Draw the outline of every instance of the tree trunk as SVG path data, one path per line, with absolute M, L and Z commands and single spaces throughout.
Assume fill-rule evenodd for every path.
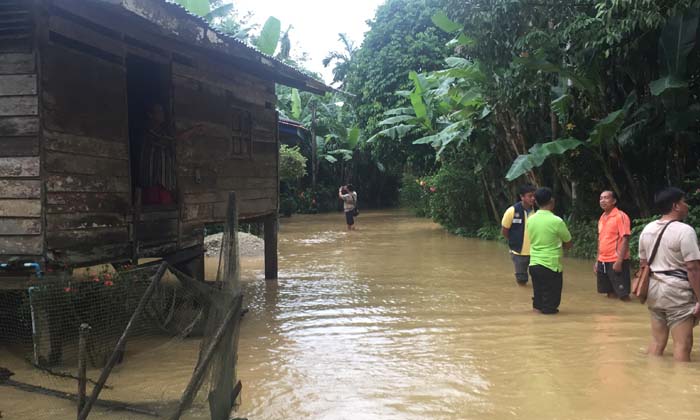
M 526 140 L 523 128 L 518 118 L 509 110 L 501 111 L 495 111 L 496 120 L 501 126 L 505 135 L 506 144 L 508 145 L 508 150 L 513 153 L 511 159 L 511 163 L 520 155 L 528 153 L 527 141 Z M 538 176 L 532 171 L 528 171 L 525 175 L 528 181 L 534 185 L 541 185 Z
M 495 203 L 491 194 L 491 191 L 485 177 L 483 170 L 480 175 L 485 191 L 486 195 L 488 199 L 493 216 L 496 223 L 500 222 L 500 215 L 495 205 Z
M 312 181 L 312 189 L 315 190 L 317 184 L 318 162 L 318 155 L 316 137 L 316 108 L 315 104 L 312 104 L 312 109 L 311 132 L 311 145 Z
M 651 214 L 640 188 L 638 184 L 634 178 L 627 164 L 626 163 L 621 149 L 618 147 L 617 154 L 618 152 L 619 161 L 625 175 L 627 182 L 631 189 L 631 193 L 637 207 L 640 211 L 640 215 L 643 217 L 649 217 Z

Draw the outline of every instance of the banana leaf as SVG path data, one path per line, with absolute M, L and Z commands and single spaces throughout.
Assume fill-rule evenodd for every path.
M 255 42 L 255 46 L 262 52 L 272 56 L 277 48 L 281 33 L 281 23 L 277 18 L 270 16 L 265 23 L 260 35 Z
M 585 143 L 575 138 L 565 138 L 546 143 L 540 143 L 536 144 L 528 150 L 528 154 L 518 156 L 513 163 L 505 177 L 508 181 L 512 181 L 535 168 L 540 166 L 550 157 L 556 155 L 560 155 L 570 150 L 572 150 Z
M 192 13 L 197 15 L 201 17 L 206 17 L 206 15 L 210 13 L 210 0 L 175 0 L 178 4 L 182 6 Z
M 380 131 L 368 139 L 366 143 L 371 143 L 381 137 L 388 137 L 395 140 L 402 138 L 411 131 L 417 127 L 416 125 L 402 124 L 390 127 L 386 129 Z
M 431 18 L 431 21 L 440 29 L 447 33 L 454 33 L 462 30 L 463 26 L 451 20 L 447 16 L 444 12 L 440 10 L 435 13 Z

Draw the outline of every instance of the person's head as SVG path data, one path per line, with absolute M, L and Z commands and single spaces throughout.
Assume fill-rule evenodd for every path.
M 349 192 L 354 192 L 355 190 L 353 185 L 351 184 L 347 184 L 346 187 Z
M 340 192 L 342 193 L 340 194 L 348 194 L 348 190 L 346 186 L 341 186 Z
M 165 112 L 163 106 L 159 103 L 150 103 L 147 108 L 147 115 L 150 126 L 159 126 L 165 123 Z
M 617 195 L 614 191 L 610 190 L 605 190 L 600 193 L 599 199 L 599 205 L 603 211 L 607 212 L 613 209 L 617 204 L 618 199 Z
M 537 204 L 541 209 L 550 210 L 554 209 L 555 200 L 551 189 L 546 187 L 541 187 L 535 191 L 534 196 Z
M 683 220 L 688 216 L 689 206 L 685 201 L 685 192 L 675 187 L 667 187 L 657 192 L 654 198 L 654 202 L 659 211 L 664 215 L 672 215 L 677 220 Z
M 535 194 L 536 188 L 531 184 L 527 183 L 522 185 L 518 189 L 518 193 L 520 200 L 525 208 L 530 208 L 534 206 L 535 202 Z

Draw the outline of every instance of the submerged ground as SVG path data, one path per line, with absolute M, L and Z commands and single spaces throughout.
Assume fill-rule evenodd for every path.
M 530 308 L 531 288 L 516 287 L 505 245 L 452 236 L 430 221 L 394 211 L 362 212 L 356 232 L 345 233 L 342 214 L 298 216 L 282 220 L 280 234 L 280 280 L 265 282 L 261 257 L 243 257 L 245 303 L 250 310 L 243 320 L 239 349 L 239 376 L 244 385 L 242 404 L 236 415 L 252 419 L 591 419 L 645 419 L 654 418 L 695 419 L 700 408 L 700 345 L 691 354 L 696 362 L 676 365 L 669 357 L 650 359 L 643 353 L 648 336 L 648 315 L 642 304 L 611 301 L 596 294 L 591 261 L 565 259 L 564 292 L 560 315 L 551 317 L 532 314 Z M 198 349 L 196 341 L 185 340 L 133 355 L 110 380 L 116 388 L 106 393 L 106 399 L 177 399 L 192 371 Z M 74 405 L 2 388 L 1 410 L 6 418 L 52 419 L 74 417 Z M 36 374 L 21 369 L 22 362 L 0 353 L 4 362 L 25 378 Z M 95 411 L 95 419 L 148 418 Z M 208 264 L 210 278 L 217 271 L 214 258 Z M 189 418 L 203 418 L 194 412 Z

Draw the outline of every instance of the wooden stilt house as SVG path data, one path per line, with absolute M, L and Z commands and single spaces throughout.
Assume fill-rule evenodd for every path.
M 266 223 L 266 277 L 276 277 L 276 226 L 278 206 L 278 143 L 275 82 L 320 94 L 330 90 L 327 86 L 233 38 L 217 33 L 203 20 L 164 0 L 1 0 L 0 5 L 0 267 L 6 271 L 27 263 L 38 263 L 41 270 L 44 266 L 71 267 L 136 260 L 145 257 L 162 257 L 183 265 L 190 260 L 189 271 L 201 275 L 204 224 L 224 222 L 228 192 L 236 191 L 241 219 Z M 0 277 L 0 288 L 11 286 Z

